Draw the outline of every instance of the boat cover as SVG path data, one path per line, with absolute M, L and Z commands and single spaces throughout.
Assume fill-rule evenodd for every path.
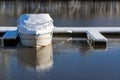
M 17 22 L 18 23 L 17 27 L 19 32 L 21 33 L 28 34 L 43 34 L 48 33 L 52 31 L 53 31 L 54 25 L 53 24 L 53 20 L 50 16 L 50 15 L 46 13 L 47 14 L 25 14 L 21 15 Z

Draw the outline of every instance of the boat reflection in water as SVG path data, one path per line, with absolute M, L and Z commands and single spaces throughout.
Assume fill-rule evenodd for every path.
M 41 47 L 31 48 L 19 48 L 18 51 L 18 62 L 21 63 L 19 64 L 23 66 L 28 70 L 32 70 L 43 71 L 47 71 L 51 69 L 53 64 L 53 57 L 52 44 L 49 45 L 45 47 Z

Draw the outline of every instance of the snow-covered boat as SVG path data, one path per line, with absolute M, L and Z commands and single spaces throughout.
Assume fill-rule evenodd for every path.
M 22 14 L 18 20 L 18 24 L 17 26 L 21 42 L 23 45 L 35 47 L 40 46 L 46 46 L 52 42 L 52 36 L 54 25 L 53 26 L 53 21 L 49 14 L 24 14 L 23 16 Z

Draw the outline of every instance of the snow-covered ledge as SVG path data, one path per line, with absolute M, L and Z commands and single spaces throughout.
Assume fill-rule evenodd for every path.
M 106 32 L 110 33 L 117 32 L 115 33 L 120 32 L 120 27 L 55 27 L 53 33 L 70 33 L 77 32 L 75 33 L 80 32 L 85 32 L 91 30 L 96 30 L 100 32 L 101 32 L 105 33 L 103 32 L 107 33 Z M 0 26 L 0 32 L 2 32 L 10 30 L 15 30 L 18 28 L 14 26 Z
M 53 33 L 85 33 L 89 36 L 90 36 L 92 41 L 94 42 L 92 43 L 97 43 L 97 42 L 101 44 L 101 43 L 105 43 L 106 45 L 107 40 L 108 39 L 104 37 L 101 33 L 120 33 L 120 27 L 55 27 Z M 17 27 L 4 26 L 0 26 L 0 32 L 5 32 L 13 30 L 17 30 Z

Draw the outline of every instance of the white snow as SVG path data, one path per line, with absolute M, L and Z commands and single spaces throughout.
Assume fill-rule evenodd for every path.
M 51 18 L 49 14 L 24 14 L 23 16 L 22 14 L 18 20 L 18 24 L 17 27 L 19 32 L 27 34 L 43 34 L 47 33 L 52 32 L 54 27 L 52 18 Z
M 6 39 L 16 39 L 18 34 L 17 30 L 9 30 L 11 31 L 7 31 L 4 35 L 3 38 Z
M 77 32 L 86 32 L 90 30 L 96 30 L 100 32 L 109 32 L 107 33 L 116 32 L 114 33 L 119 32 L 120 32 L 120 27 L 55 27 L 54 29 L 54 33 L 59 33 L 66 32 L 67 34 L 68 31 Z
M 95 39 L 99 41 L 100 40 L 104 39 L 106 42 L 106 38 L 101 34 L 99 33 L 101 32 L 114 33 L 112 32 L 117 33 L 119 32 L 120 34 L 120 27 L 55 27 L 53 33 L 60 33 L 65 32 L 63 33 L 67 32 L 66 33 L 70 32 L 74 33 L 75 32 L 82 32 L 86 33 L 87 31 L 87 34 L 89 30 L 89 33 L 93 34 L 91 35 L 94 36 Z M 15 30 L 18 28 L 14 27 L 10 27 L 2 26 L 0 28 L 0 32 L 3 32 L 9 30 Z M 44 32 L 40 31 L 42 33 L 47 32 L 43 30 L 43 31 Z M 26 31 L 28 30 L 22 29 Z M 30 31 L 26 32 L 29 33 L 29 32 Z M 48 28 L 47 30 L 49 30 Z
M 5 26 L 0 26 L 0 32 L 5 32 L 9 30 L 9 31 L 12 30 L 17 30 L 17 27 L 15 27 L 7 26 L 9 27 Z
M 50 14 L 44 13 L 46 14 L 25 14 L 21 15 L 17 22 L 20 24 L 24 24 L 22 25 L 27 24 L 34 24 L 32 25 L 37 24 L 42 24 L 53 20 L 52 19 L 49 15 Z
M 99 31 L 95 30 L 90 30 L 86 32 L 88 33 L 87 34 L 95 41 L 102 41 L 106 42 L 107 40 L 108 39 L 104 37 Z

